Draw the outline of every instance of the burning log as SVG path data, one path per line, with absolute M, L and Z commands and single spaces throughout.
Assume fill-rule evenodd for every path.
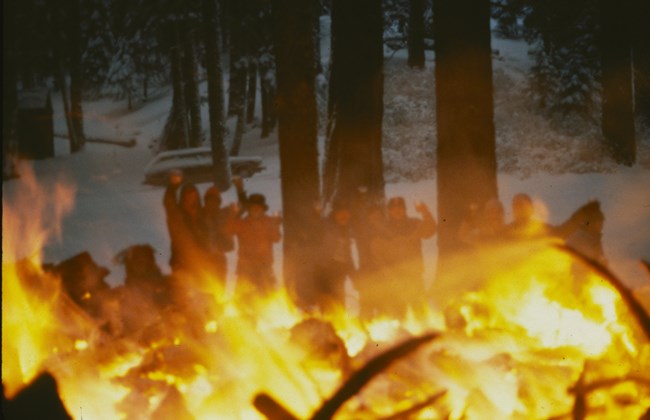
M 267 394 L 263 393 L 256 395 L 252 403 L 256 409 L 270 420 L 297 420 L 297 418 L 284 407 Z
M 323 420 L 332 418 L 336 411 L 348 400 L 355 395 L 373 378 L 387 368 L 394 362 L 410 354 L 423 345 L 438 337 L 438 333 L 431 333 L 418 337 L 412 338 L 375 357 L 367 362 L 363 367 L 352 375 L 329 400 L 325 402 L 317 412 L 312 417 L 313 420 Z
M 431 333 L 409 339 L 402 343 L 371 359 L 360 369 L 351 375 L 331 398 L 323 403 L 319 409 L 312 415 L 311 420 L 322 420 L 331 419 L 339 408 L 347 401 L 359 392 L 366 384 L 396 361 L 407 356 L 425 344 L 438 337 L 439 333 Z M 253 403 L 255 407 L 270 420 L 293 420 L 298 418 L 267 394 L 261 393 L 255 396 Z
M 572 412 L 572 420 L 584 420 L 586 417 L 588 409 L 586 400 L 587 396 L 587 392 L 585 386 L 585 382 L 586 370 L 587 366 L 585 365 L 576 383 L 570 391 L 575 393 L 575 398 L 573 407 Z
M 413 415 L 417 414 L 418 412 L 431 405 L 447 394 L 447 391 L 441 391 L 407 409 L 394 414 L 388 417 L 385 417 L 381 420 L 396 420 L 408 418 Z
M 587 402 L 587 398 L 589 394 L 600 389 L 610 388 L 625 382 L 633 382 L 640 386 L 644 386 L 650 389 L 650 378 L 636 375 L 629 375 L 622 377 L 600 379 L 587 383 L 586 379 L 587 369 L 587 363 L 584 368 L 575 384 L 567 390 L 575 395 L 573 408 L 571 414 L 572 420 L 584 420 L 587 416 L 589 409 Z M 641 419 L 646 418 L 642 416 Z
M 72 418 L 64 406 L 59 395 L 56 381 L 51 374 L 44 372 L 22 390 L 12 399 L 6 400 L 3 387 L 3 393 L 2 410 L 3 418 L 8 420 L 33 419 L 71 420 Z
M 640 325 L 649 341 L 650 341 L 650 317 L 643 307 L 630 290 L 623 284 L 621 280 L 606 267 L 600 263 L 580 253 L 572 248 L 565 245 L 557 245 L 559 249 L 563 250 L 591 268 L 611 284 L 618 292 L 629 309 Z

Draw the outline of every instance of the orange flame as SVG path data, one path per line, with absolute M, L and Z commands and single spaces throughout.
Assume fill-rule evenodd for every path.
M 438 304 L 399 319 L 383 316 L 364 321 L 342 308 L 318 317 L 313 326 L 282 289 L 268 296 L 228 295 L 218 280 L 206 275 L 179 279 L 185 290 L 183 308 L 164 312 L 147 327 L 128 336 L 117 336 L 101 331 L 99 323 L 73 304 L 61 289 L 59 280 L 41 269 L 40 251 L 50 236 L 60 234 L 60 219 L 72 207 L 74 188 L 60 184 L 48 189 L 39 185 L 32 173 L 24 175 L 19 192 L 9 203 L 3 195 L 3 383 L 9 398 L 41 370 L 50 370 L 58 380 L 60 393 L 68 410 L 76 416 L 96 419 L 133 418 L 158 418 L 163 413 L 179 417 L 248 419 L 262 417 L 252 406 L 252 397 L 261 391 L 271 395 L 301 418 L 310 416 L 351 371 L 400 338 L 433 329 L 444 330 L 441 339 L 376 378 L 341 410 L 340 418 L 376 418 L 407 409 L 446 389 L 445 397 L 419 410 L 418 418 L 547 418 L 571 413 L 574 397 L 569 391 L 582 375 L 592 387 L 586 404 L 610 418 L 638 418 L 650 404 L 650 348 L 642 339 L 616 291 L 593 272 L 579 278 L 572 273 L 572 258 L 543 242 L 486 249 L 459 258 L 458 268 L 448 288 L 442 279 L 434 284 Z M 334 335 L 329 341 L 324 332 L 298 340 L 292 335 L 302 326 L 317 332 L 317 326 L 331 326 Z M 618 377 L 618 381 L 597 390 L 596 383 Z

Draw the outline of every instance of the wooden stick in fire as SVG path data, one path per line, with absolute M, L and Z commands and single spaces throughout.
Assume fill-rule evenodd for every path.
M 633 315 L 637 320 L 650 342 L 650 317 L 643 307 L 630 290 L 623 284 L 621 280 L 606 267 L 600 263 L 584 255 L 572 248 L 565 245 L 561 244 L 556 246 L 561 250 L 566 252 L 591 268 L 611 284 L 619 293 Z
M 426 343 L 438 337 L 439 333 L 431 333 L 418 337 L 411 338 L 378 355 L 371 359 L 360 369 L 354 373 L 344 382 L 336 393 L 328 400 L 324 402 L 311 418 L 313 420 L 322 420 L 331 419 L 339 408 L 347 401 L 356 394 L 373 378 L 387 368 L 394 362 L 410 354 Z M 257 410 L 271 420 L 297 420 L 297 417 L 267 394 L 261 393 L 255 396 L 253 403 Z
M 439 399 L 446 395 L 447 391 L 445 390 L 433 395 L 421 402 L 416 404 L 409 408 L 399 412 L 393 414 L 387 417 L 382 418 L 381 420 L 395 420 L 411 418 L 411 416 L 415 414 L 434 403 Z
M 337 410 L 348 400 L 355 395 L 373 378 L 391 365 L 395 361 L 408 355 L 416 350 L 424 344 L 438 337 L 439 333 L 431 333 L 418 337 L 412 338 L 371 359 L 359 370 L 351 375 L 348 379 L 330 399 L 324 402 L 320 409 L 312 416 L 312 420 L 320 420 L 331 419 Z

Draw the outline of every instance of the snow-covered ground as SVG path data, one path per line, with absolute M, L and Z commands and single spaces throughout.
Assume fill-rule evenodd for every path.
M 640 259 L 650 260 L 650 141 L 648 132 L 639 139 L 639 163 L 630 168 L 617 165 L 600 154 L 596 129 L 576 127 L 571 134 L 564 128 L 558 128 L 534 112 L 523 92 L 526 67 L 530 65 L 526 45 L 522 42 L 495 40 L 494 48 L 500 51 L 494 62 L 495 106 L 499 168 L 499 196 L 507 208 L 514 193 L 527 192 L 536 199 L 540 215 L 552 223 L 563 221 L 580 205 L 593 198 L 600 200 L 606 216 L 603 242 L 611 267 L 634 288 L 650 287 L 650 279 L 638 264 Z M 159 264 L 168 271 L 169 245 L 162 205 L 163 188 L 142 185 L 144 165 L 153 157 L 149 145 L 162 131 L 171 101 L 170 92 L 164 91 L 132 112 L 126 112 L 126 103 L 105 99 L 84 103 L 86 133 L 90 138 L 137 139 L 137 146 L 130 148 L 89 142 L 81 153 L 69 155 L 67 139 L 56 137 L 56 158 L 33 162 L 37 179 L 49 189 L 59 180 L 76 186 L 75 206 L 63 221 L 61 238 L 50 238 L 44 249 L 44 262 L 58 262 L 87 249 L 97 262 L 112 270 L 108 280 L 113 284 L 121 283 L 122 271 L 111 260 L 124 247 L 139 243 L 149 243 L 157 250 Z M 436 212 L 434 98 L 433 61 L 429 54 L 426 71 L 411 70 L 406 66 L 404 53 L 400 51 L 386 61 L 385 126 L 387 173 L 387 195 L 405 195 L 412 213 L 415 200 L 422 200 Z M 241 154 L 263 157 L 267 169 L 247 181 L 247 191 L 266 193 L 271 211 L 281 210 L 278 154 L 276 133 L 267 139 L 259 139 L 259 129 L 253 128 L 244 138 Z M 427 280 L 435 286 L 433 275 L 437 253 L 436 242 L 434 238 L 425 242 Z M 17 200 L 21 183 L 21 179 L 4 182 L 3 201 L 10 205 Z M 54 95 L 55 133 L 66 133 L 59 97 Z M 235 200 L 234 192 L 228 191 L 224 196 L 226 202 Z M 276 248 L 276 261 L 281 261 L 279 244 Z

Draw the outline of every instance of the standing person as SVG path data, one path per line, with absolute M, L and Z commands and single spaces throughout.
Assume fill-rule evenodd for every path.
M 203 214 L 206 231 L 206 247 L 210 258 L 214 265 L 215 270 L 215 274 L 219 280 L 225 281 L 227 273 L 227 264 L 226 253 L 234 250 L 234 241 L 232 233 L 227 229 L 230 222 L 235 216 L 235 210 L 230 206 L 222 206 L 222 199 L 220 191 L 215 186 L 211 186 L 206 191 L 204 195 L 204 205 Z
M 246 198 L 245 205 L 246 211 L 245 215 L 232 219 L 228 230 L 237 237 L 238 247 L 237 276 L 239 284 L 244 287 L 254 288 L 263 293 L 269 293 L 276 285 L 276 280 L 273 270 L 273 244 L 280 241 L 281 237 L 280 228 L 281 218 L 277 216 L 270 216 L 266 214 L 268 207 L 265 196 L 261 194 L 252 194 Z
M 166 215 L 166 219 L 171 245 L 171 251 L 170 266 L 174 274 L 180 271 L 195 271 L 205 267 L 209 262 L 205 247 L 206 239 L 205 235 L 206 231 L 202 215 L 203 211 L 199 192 L 193 184 L 188 183 L 181 186 L 183 177 L 182 172 L 175 170 L 170 173 L 168 183 L 163 200 Z M 180 193 L 177 199 L 177 193 L 180 187 Z
M 370 318 L 377 308 L 377 293 L 380 289 L 379 285 L 384 261 L 381 255 L 377 255 L 377 243 L 385 233 L 386 226 L 385 205 L 376 204 L 372 203 L 365 206 L 354 226 L 354 238 L 358 254 L 359 266 L 354 285 L 359 294 L 359 305 L 362 316 Z
M 529 195 L 522 193 L 514 194 L 511 205 L 513 216 L 513 221 L 505 226 L 505 232 L 508 237 L 514 239 L 522 239 L 539 237 L 548 233 L 546 225 L 541 221 L 535 218 L 535 211 L 533 201 Z
M 461 242 L 472 247 L 480 245 L 485 245 L 496 244 L 505 239 L 506 228 L 504 216 L 504 207 L 498 199 L 490 199 L 483 206 L 482 211 L 478 212 L 475 206 L 471 206 L 471 212 L 468 219 L 462 223 L 459 233 L 459 238 Z
M 422 240 L 430 238 L 436 233 L 437 225 L 428 207 L 422 202 L 417 202 L 415 208 L 421 217 L 417 218 L 408 216 L 404 199 L 400 197 L 392 197 L 387 204 L 387 218 L 381 239 L 379 240 L 380 248 L 378 255 L 385 267 L 384 272 L 387 289 L 382 292 L 385 298 L 390 297 L 390 301 L 378 302 L 388 310 L 395 311 L 395 315 L 404 315 L 409 306 L 424 303 L 425 291 L 423 278 L 424 266 L 422 251 Z
M 602 239 L 605 217 L 598 201 L 591 201 L 577 210 L 572 217 L 576 226 L 575 230 L 566 238 L 566 245 L 574 249 L 583 255 L 603 265 L 607 265 L 607 260 L 603 248 Z
M 352 214 L 348 204 L 339 199 L 332 204 L 332 210 L 328 217 L 323 220 L 321 239 L 320 262 L 315 278 L 314 291 L 315 304 L 323 311 L 328 311 L 338 307 L 345 307 L 345 280 L 354 277 L 355 269 L 352 254 L 352 242 L 350 225 Z

